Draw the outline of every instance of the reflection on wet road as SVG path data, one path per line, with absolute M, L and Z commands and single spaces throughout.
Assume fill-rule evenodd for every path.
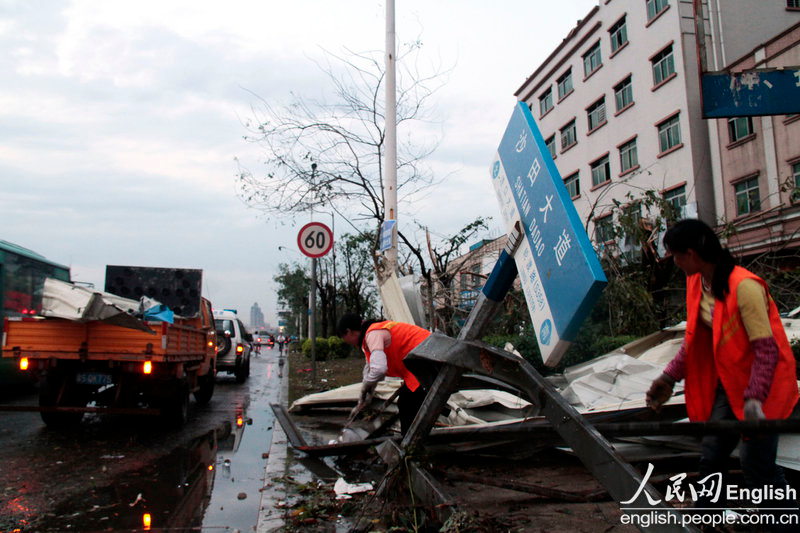
M 151 528 L 155 530 L 192 528 L 203 531 L 252 531 L 257 519 L 267 453 L 271 444 L 273 417 L 269 403 L 276 400 L 279 389 L 278 351 L 265 350 L 252 361 L 251 376 L 245 384 L 236 384 L 232 376 L 220 374 L 212 402 L 204 408 L 192 407 L 189 423 L 179 431 L 161 427 L 149 417 L 133 418 L 87 417 L 77 429 L 58 432 L 46 428 L 37 413 L 0 411 L 0 531 L 109 531 Z M 22 405 L 36 404 L 35 395 L 4 402 Z

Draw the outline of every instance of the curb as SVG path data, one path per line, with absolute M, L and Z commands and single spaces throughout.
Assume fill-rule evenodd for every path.
M 284 483 L 272 481 L 276 478 L 281 478 L 286 475 L 288 468 L 287 454 L 288 440 L 284 431 L 277 419 L 273 420 L 272 439 L 268 459 L 264 475 L 264 487 L 261 494 L 261 499 L 256 527 L 256 533 L 266 533 L 280 530 L 285 524 L 285 511 L 275 506 L 277 502 L 286 500 L 286 488 Z M 288 375 L 289 369 L 287 356 L 284 363 L 279 394 L 277 401 L 284 405 L 288 398 Z

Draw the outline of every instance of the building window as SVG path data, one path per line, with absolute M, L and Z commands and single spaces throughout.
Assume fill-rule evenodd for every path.
M 563 98 L 573 90 L 573 87 L 571 73 L 571 68 L 563 75 L 557 80 L 558 96 L 559 100 L 563 99 Z
M 660 152 L 665 152 L 681 143 L 681 135 L 680 130 L 679 115 L 676 115 L 657 125 L 658 126 L 659 144 Z
M 539 106 L 540 116 L 546 114 L 549 110 L 553 108 L 553 102 L 552 89 L 548 87 L 548 90 L 539 97 Z
M 611 215 L 607 215 L 601 218 L 595 219 L 595 238 L 597 243 L 603 243 L 613 241 L 614 237 L 614 231 L 612 217 Z
M 579 176 L 579 172 L 575 172 L 575 173 L 571 175 L 564 179 L 564 183 L 567 190 L 571 198 L 575 198 L 580 195 Z
M 735 185 L 736 209 L 738 215 L 743 215 L 760 210 L 760 198 L 758 182 L 758 177 L 754 177 L 740 182 Z
M 628 246 L 640 245 L 640 241 L 639 237 L 640 231 L 642 215 L 641 203 L 637 202 L 623 208 L 620 223 L 620 225 L 625 225 L 624 231 L 625 235 L 625 244 Z
M 625 108 L 633 103 L 632 90 L 632 80 L 631 75 L 627 77 L 614 87 L 616 106 L 616 111 L 618 112 Z
M 796 163 L 792 165 L 792 172 L 793 176 L 794 184 L 796 188 L 800 188 L 800 163 Z
M 728 127 L 730 142 L 733 143 L 753 133 L 753 123 L 751 117 L 728 118 Z
M 800 9 L 800 0 L 787 0 L 787 8 L 798 9 Z
M 594 187 L 606 182 L 610 181 L 611 178 L 609 157 L 607 155 L 602 158 L 592 163 L 591 166 L 592 186 Z
M 619 146 L 620 162 L 620 166 L 623 174 L 638 165 L 638 157 L 636 139 L 634 139 Z
M 668 0 L 646 0 L 647 14 L 648 21 L 653 19 L 667 8 L 668 4 Z
M 600 43 L 599 41 L 583 56 L 584 72 L 585 77 L 587 77 L 600 67 L 602 64 Z
M 548 149 L 550 154 L 553 159 L 555 159 L 556 155 L 555 135 L 553 135 L 550 137 L 545 141 L 547 149 Z
M 663 193 L 663 198 L 666 203 L 672 206 L 676 214 L 681 214 L 686 204 L 686 187 L 684 185 Z
M 606 122 L 606 117 L 605 98 L 603 97 L 588 108 L 587 107 L 588 125 L 589 132 L 597 128 Z
M 658 85 L 665 81 L 670 76 L 675 73 L 673 50 L 672 45 L 669 45 L 651 59 L 653 74 L 654 85 Z
M 576 126 L 574 118 L 572 121 L 565 126 L 560 130 L 561 143 L 561 147 L 562 151 L 577 143 L 576 136 Z
M 613 25 L 609 30 L 612 55 L 613 54 L 628 42 L 626 24 L 626 18 L 623 16 L 620 20 Z
M 605 97 L 603 97 L 587 108 L 588 126 L 590 132 L 595 129 L 606 123 L 606 116 Z

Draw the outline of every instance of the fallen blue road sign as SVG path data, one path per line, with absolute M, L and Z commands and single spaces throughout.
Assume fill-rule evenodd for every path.
M 503 217 L 509 228 L 519 219 L 526 236 L 514 257 L 544 363 L 549 366 L 557 364 L 607 283 L 606 277 L 570 197 L 527 105 L 519 101 L 509 122 L 491 168 L 491 176 L 500 205 Z

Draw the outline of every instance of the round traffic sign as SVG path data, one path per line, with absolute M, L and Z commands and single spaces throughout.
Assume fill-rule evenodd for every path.
M 333 234 L 330 228 L 324 224 L 319 222 L 310 222 L 301 228 L 298 234 L 297 240 L 300 251 L 308 257 L 317 258 L 324 256 L 329 252 L 333 245 Z

